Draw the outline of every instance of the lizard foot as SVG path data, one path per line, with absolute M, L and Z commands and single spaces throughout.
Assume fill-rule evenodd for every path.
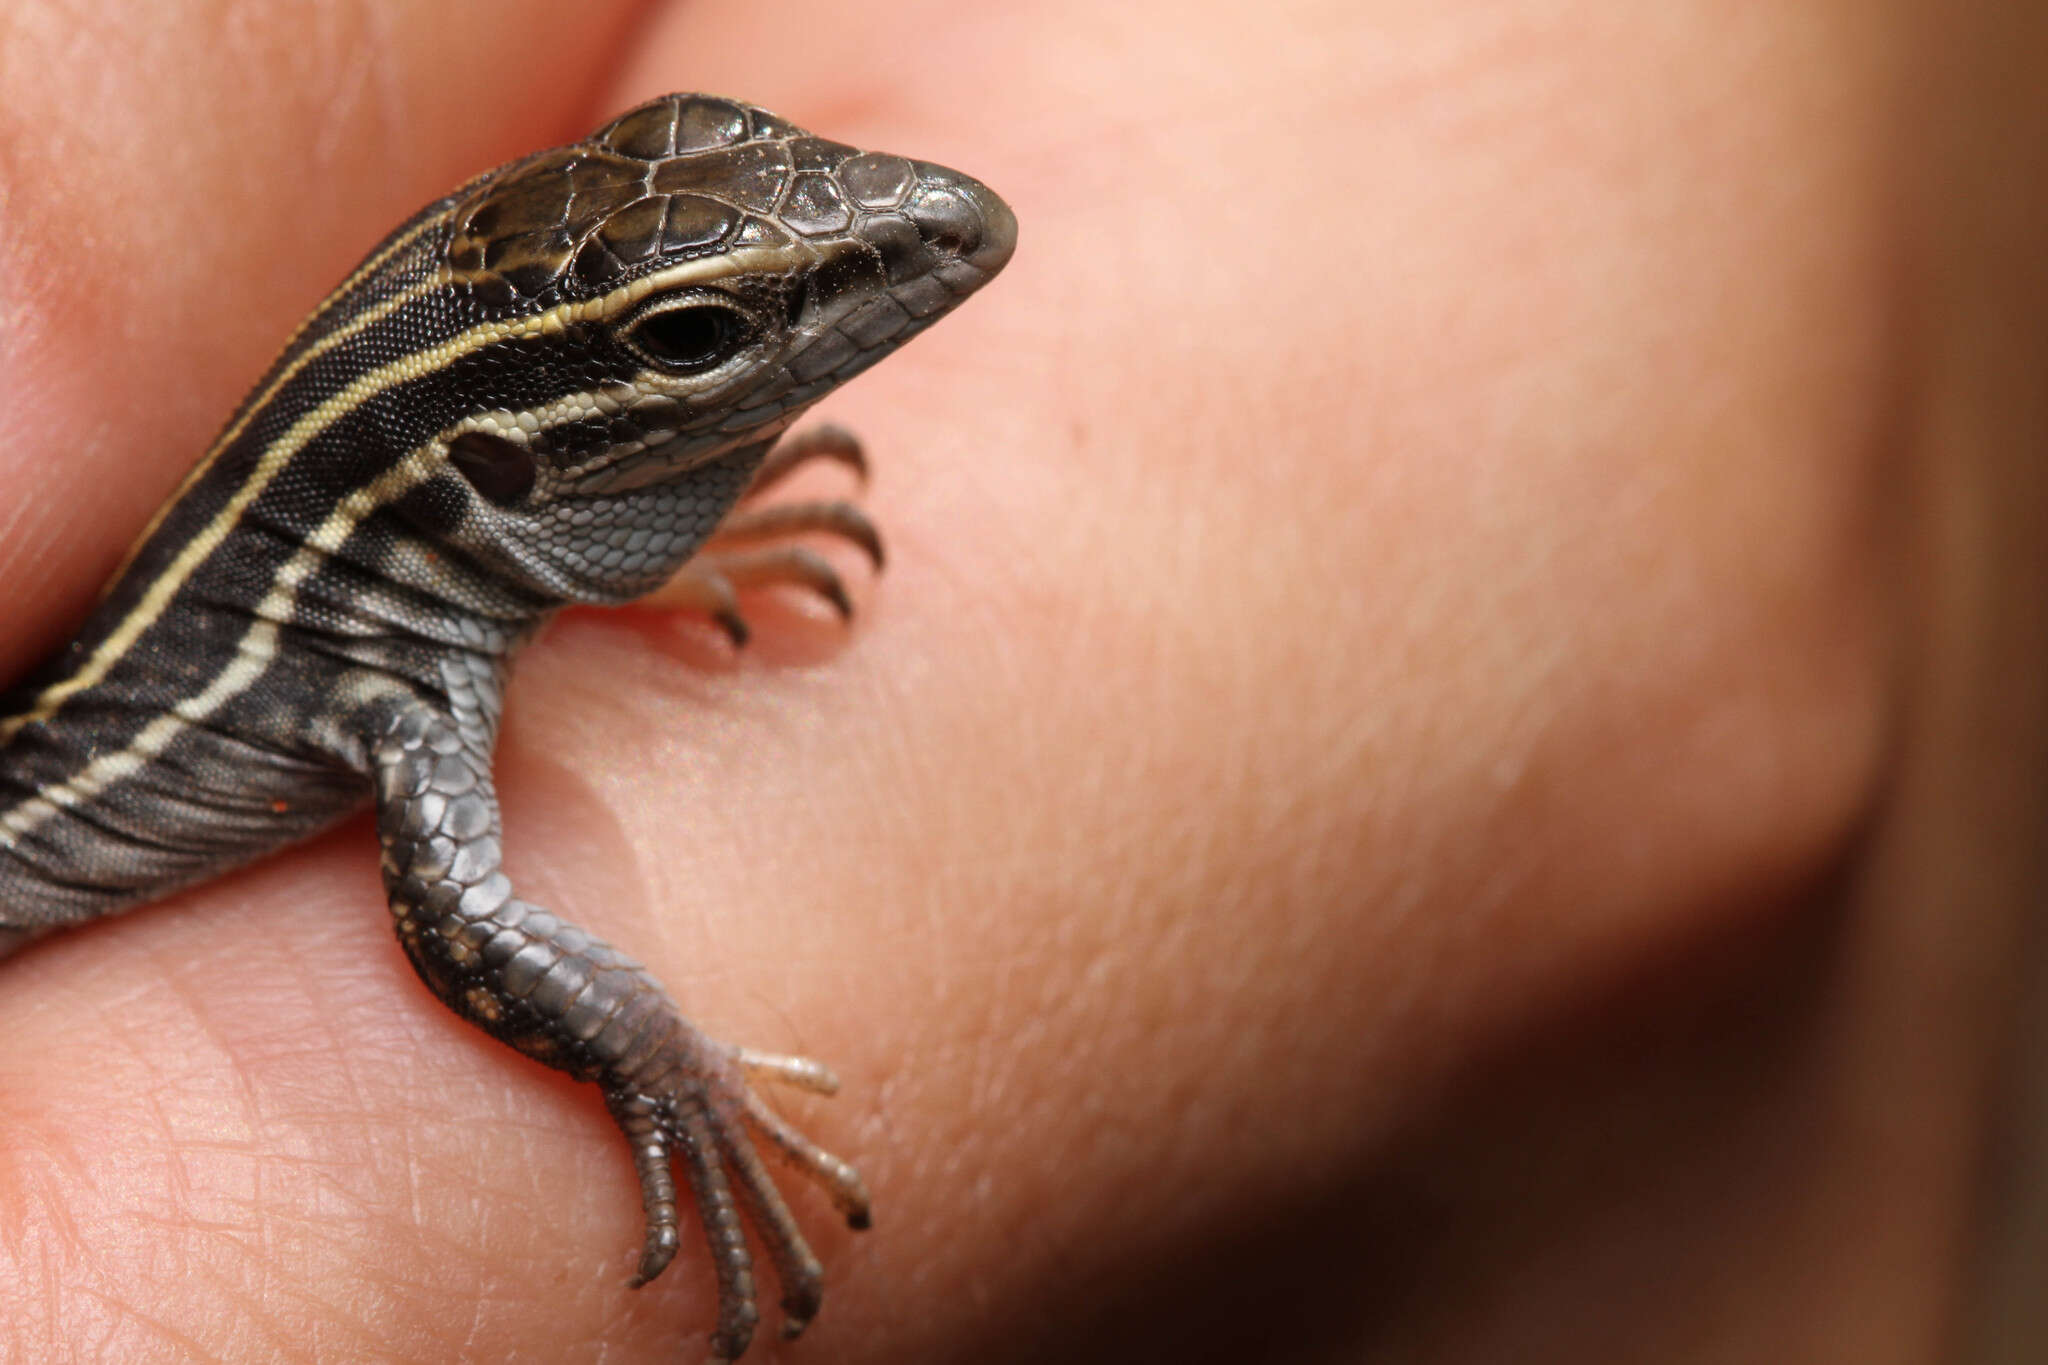
M 822 534 L 856 545 L 879 571 L 885 559 L 880 533 L 870 518 L 854 503 L 844 500 L 810 501 L 756 505 L 755 500 L 800 467 L 824 460 L 845 465 L 864 481 L 868 470 L 865 455 L 857 439 L 844 429 L 828 425 L 809 429 L 773 448 L 757 472 L 743 502 L 674 578 L 643 601 L 658 608 L 706 613 L 737 647 L 745 645 L 751 631 L 737 604 L 739 590 L 776 585 L 800 586 L 824 598 L 843 619 L 851 617 L 852 605 L 841 574 L 823 554 L 789 539 L 803 534 Z
M 758 1314 L 751 1257 L 742 1226 L 742 1215 L 755 1226 L 781 1288 L 782 1336 L 796 1338 L 816 1314 L 823 1299 L 823 1272 L 760 1156 L 757 1143 L 768 1145 L 826 1192 L 853 1229 L 870 1226 L 869 1194 L 851 1165 L 823 1150 L 768 1107 L 747 1083 L 750 1077 L 826 1094 L 837 1092 L 838 1080 L 824 1065 L 806 1058 L 724 1049 L 698 1036 L 685 1043 L 681 1052 L 690 1059 L 667 1071 L 673 1083 L 646 1088 L 606 1085 L 606 1104 L 631 1145 L 641 1185 L 647 1232 L 632 1285 L 639 1287 L 659 1275 L 675 1256 L 681 1239 L 672 1157 L 682 1159 L 711 1251 L 718 1288 L 718 1313 L 711 1341 L 715 1365 L 734 1361 L 750 1343 Z M 705 1066 L 705 1057 L 719 1055 L 724 1065 Z

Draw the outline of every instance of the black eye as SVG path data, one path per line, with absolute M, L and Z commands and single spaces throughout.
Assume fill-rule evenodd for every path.
M 638 322 L 632 330 L 632 343 L 664 368 L 685 373 L 710 369 L 730 358 L 750 339 L 752 329 L 749 320 L 735 309 L 716 304 L 703 304 L 666 310 L 648 315 Z
M 485 499 L 499 506 L 509 505 L 523 497 L 531 490 L 536 478 L 536 463 L 530 451 L 514 442 L 479 431 L 461 433 L 449 443 L 449 460 Z

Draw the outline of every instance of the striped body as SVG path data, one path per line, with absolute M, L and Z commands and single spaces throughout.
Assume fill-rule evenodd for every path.
M 59 924 L 141 903 L 314 833 L 368 801 L 363 763 L 336 765 L 336 752 L 349 742 L 336 714 L 354 679 L 376 674 L 432 688 L 437 654 L 483 621 L 448 610 L 446 578 L 406 563 L 402 498 L 358 511 L 349 495 L 372 485 L 435 433 L 452 408 L 445 375 L 390 386 L 366 402 L 336 403 L 352 382 L 415 353 L 422 338 L 454 331 L 454 309 L 445 291 L 422 292 L 451 204 L 432 205 L 370 258 L 378 267 L 329 299 L 231 421 L 215 449 L 162 511 L 76 637 L 0 703 L 0 920 L 23 929 Z M 517 616 L 543 604 L 508 600 L 497 652 L 518 636 Z M 312 548 L 313 537 L 332 522 L 348 523 L 331 550 Z M 407 306 L 386 312 L 390 300 L 411 294 Z
M 724 1155 L 771 1248 L 796 1325 L 816 1306 L 815 1268 L 745 1138 L 750 1123 L 862 1218 L 866 1200 L 851 1172 L 786 1130 L 744 1086 L 748 1064 L 803 1085 L 824 1074 L 807 1063 L 750 1057 L 699 1036 L 643 970 L 512 893 L 501 871 L 489 761 L 513 653 L 560 606 L 626 602 L 674 577 L 733 508 L 785 427 L 817 398 L 894 349 L 993 275 L 1007 259 L 1015 227 L 1000 199 L 957 172 L 818 140 L 758 109 L 706 97 L 672 96 L 626 114 L 585 141 L 509 164 L 429 206 L 393 234 L 309 318 L 150 528 L 73 643 L 0 703 L 0 951 L 37 933 L 147 901 L 298 840 L 374 800 L 395 927 L 415 966 L 445 1003 L 513 1046 L 596 1083 L 633 1141 L 650 1217 L 643 1280 L 675 1252 L 670 1148 Z M 723 1298 L 714 1348 L 726 1359 L 744 1349 L 754 1313 L 743 1239 L 714 1237 Z M 692 1167 L 707 1227 L 737 1217 L 725 1181 Z

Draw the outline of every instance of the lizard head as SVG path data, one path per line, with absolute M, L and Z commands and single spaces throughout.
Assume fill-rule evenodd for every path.
M 740 494 L 760 454 L 803 410 L 941 317 L 1003 268 L 1015 243 L 1015 218 L 1000 198 L 971 178 L 940 166 L 818 139 L 759 108 L 707 96 L 671 95 L 627 112 L 582 141 L 516 161 L 460 190 L 446 211 L 438 274 L 469 349 L 442 373 L 447 402 L 421 458 L 446 462 L 433 530 L 557 600 L 618 600 L 648 590 L 676 569 Z

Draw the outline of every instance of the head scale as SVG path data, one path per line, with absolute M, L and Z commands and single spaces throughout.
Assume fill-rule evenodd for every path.
M 441 498 L 445 534 L 465 549 L 565 600 L 613 600 L 647 590 L 676 568 L 743 489 L 754 460 L 804 408 L 929 325 L 1002 269 L 1014 244 L 1015 220 L 1001 200 L 974 180 L 939 166 L 820 140 L 763 110 L 715 97 L 673 94 L 625 113 L 583 141 L 514 162 L 461 191 L 447 217 L 443 273 L 469 335 L 488 338 L 453 374 L 463 394 L 435 446 L 468 487 L 457 517 Z

